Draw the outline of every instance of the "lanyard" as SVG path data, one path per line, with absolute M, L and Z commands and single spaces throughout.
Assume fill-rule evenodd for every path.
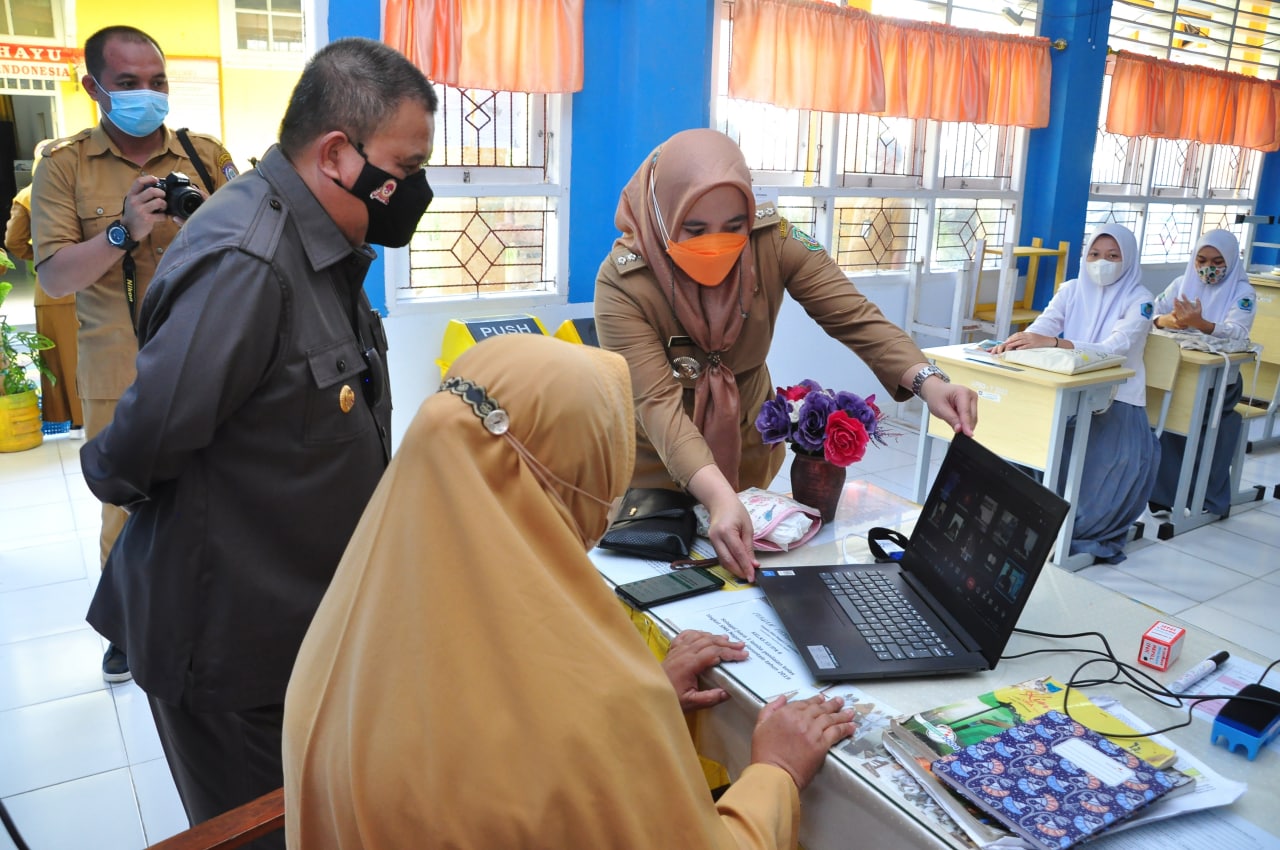
M 126 250 L 122 263 L 124 292 L 130 316 L 130 322 L 136 336 L 138 336 L 136 298 L 136 263 L 130 250 Z

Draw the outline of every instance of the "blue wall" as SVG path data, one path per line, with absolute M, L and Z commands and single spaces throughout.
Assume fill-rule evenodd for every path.
M 1030 132 L 1024 186 L 1023 214 L 1018 245 L 1030 245 L 1033 237 L 1040 236 L 1046 246 L 1056 247 L 1060 241 L 1069 241 L 1067 279 L 1076 276 L 1085 226 L 1092 158 L 1096 139 L 1096 119 L 1099 113 L 1106 58 L 1106 38 L 1110 15 L 1110 3 L 1093 0 L 1059 0 L 1053 4 L 1054 14 L 1043 19 L 1042 34 L 1051 40 L 1066 39 L 1066 50 L 1051 50 L 1052 72 L 1050 125 Z M 1051 285 L 1038 285 L 1034 307 L 1043 308 L 1053 294 Z M 1037 284 L 1047 280 L 1042 274 Z
M 710 125 L 712 42 L 715 0 L 671 2 L 667 0 L 590 0 L 584 10 L 585 52 L 584 88 L 572 97 L 572 178 L 570 182 L 569 301 L 592 302 L 596 271 L 619 234 L 613 223 L 620 192 L 646 155 L 672 134 L 685 129 Z
M 356 36 L 381 40 L 381 3 L 372 3 L 367 0 L 329 0 L 328 32 L 331 40 Z M 373 307 L 383 316 L 387 316 L 385 268 L 382 256 L 386 249 L 377 247 L 378 257 L 371 265 L 366 277 L 364 287 Z
M 1256 226 L 1255 241 L 1263 242 L 1280 243 L 1280 152 L 1273 152 L 1264 156 L 1256 205 L 1254 212 L 1258 214 L 1276 216 L 1277 224 Z M 1259 248 L 1254 251 L 1253 256 L 1245 260 L 1263 265 L 1280 266 L 1280 252 L 1273 248 Z

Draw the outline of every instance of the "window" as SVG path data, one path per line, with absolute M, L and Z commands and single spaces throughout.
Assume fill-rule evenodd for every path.
M 314 34 L 309 31 L 308 19 L 315 11 L 317 4 L 311 0 L 298 0 L 219 0 L 223 64 L 246 67 L 285 68 L 302 68 L 310 51 L 315 51 Z
M 718 95 L 713 110 L 713 124 L 740 143 L 758 189 L 776 193 L 782 215 L 826 245 L 841 267 L 850 274 L 905 271 L 917 259 L 929 270 L 957 269 L 973 257 L 979 238 L 1003 242 L 1017 232 L 1017 217 L 1021 194 L 1019 179 L 1025 154 L 1025 131 L 1017 128 L 862 115 L 809 112 L 728 98 L 726 93 L 732 29 L 733 3 L 725 1 L 720 8 L 718 60 Z M 1006 12 L 974 10 L 963 0 L 873 0 L 869 10 L 874 14 L 1024 35 L 1035 35 L 1035 9 L 1009 16 Z
M 1105 81 L 1092 168 L 1088 215 L 1089 228 L 1108 221 L 1126 225 L 1137 234 L 1143 263 L 1176 263 L 1185 261 L 1202 232 L 1216 228 L 1230 229 L 1244 246 L 1248 235 L 1236 217 L 1252 213 L 1262 161 L 1262 153 L 1242 147 L 1204 144 L 1188 140 L 1140 138 L 1109 134 L 1103 129 L 1110 90 L 1110 77 Z M 1280 17 L 1260 4 L 1199 0 L 1114 0 L 1108 43 L 1111 48 L 1268 79 L 1276 79 L 1280 61 Z
M 304 49 L 301 0 L 235 0 L 235 23 L 237 47 L 242 50 L 293 53 L 302 53 Z
M 567 262 L 567 235 L 560 223 L 566 219 L 568 191 L 561 181 L 566 155 L 561 129 L 568 121 L 566 96 L 462 89 L 436 84 L 440 102 L 436 118 L 436 143 L 429 169 L 436 196 L 408 247 L 408 275 L 392 276 L 405 281 L 396 291 L 396 303 L 465 299 L 498 299 L 538 293 L 557 293 Z
M 55 23 L 55 13 L 52 0 L 0 0 L 3 5 L 3 18 L 5 35 L 39 38 L 55 38 L 58 33 Z

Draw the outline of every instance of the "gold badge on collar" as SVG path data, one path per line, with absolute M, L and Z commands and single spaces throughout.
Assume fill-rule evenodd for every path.
M 350 386 L 344 384 L 340 390 L 339 399 L 339 406 L 343 413 L 349 413 L 355 404 L 355 394 Z

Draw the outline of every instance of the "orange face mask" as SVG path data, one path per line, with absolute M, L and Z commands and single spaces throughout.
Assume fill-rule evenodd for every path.
M 712 233 L 698 236 L 679 242 L 667 240 L 667 250 L 673 261 L 698 284 L 711 287 L 717 286 L 723 282 L 739 258 L 747 242 L 747 234 Z

